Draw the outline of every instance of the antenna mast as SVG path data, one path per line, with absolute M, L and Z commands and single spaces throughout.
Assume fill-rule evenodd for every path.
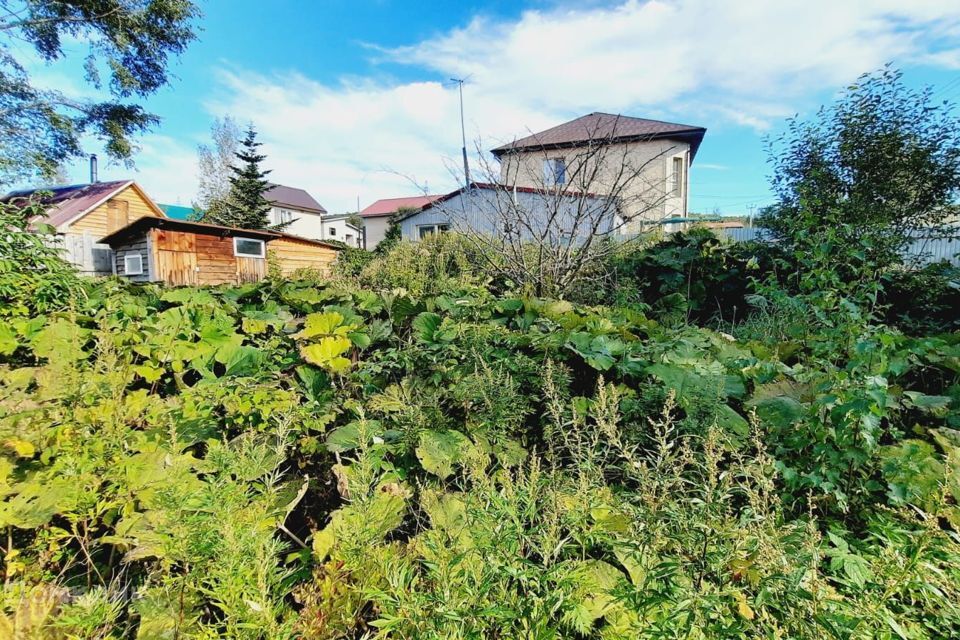
M 462 153 L 464 170 L 465 182 L 466 187 L 469 188 L 471 182 L 467 155 L 465 133 L 464 107 L 463 96 L 463 86 L 466 79 L 460 78 L 451 78 L 451 81 L 457 83 L 459 87 L 460 110 L 461 122 L 462 144 Z

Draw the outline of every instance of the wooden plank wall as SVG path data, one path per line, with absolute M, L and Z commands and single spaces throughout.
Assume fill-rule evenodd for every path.
M 238 269 L 238 259 L 234 256 L 233 243 L 233 238 L 198 234 L 196 240 L 197 261 L 199 269 L 200 283 L 206 285 L 211 285 L 229 283 L 237 283 Z
M 100 239 L 118 229 L 144 216 L 157 216 L 156 212 L 132 186 L 128 186 L 110 199 L 71 224 L 65 231 L 69 233 L 79 233 L 88 232 L 96 239 Z
M 63 234 L 50 238 L 49 243 L 62 251 L 61 256 L 68 262 L 74 265 L 80 274 L 86 276 L 101 276 L 112 275 L 113 271 L 112 263 L 113 253 L 109 245 L 99 244 L 93 236 L 88 234 Z
M 281 237 L 269 242 L 268 249 L 271 260 L 275 260 L 278 264 L 282 275 L 288 276 L 300 269 L 314 269 L 325 275 L 329 275 L 339 252 L 333 248 L 287 237 Z
M 266 259 L 238 257 L 234 255 L 233 237 L 222 237 L 218 235 L 171 231 L 156 229 L 154 233 L 154 247 L 157 272 L 155 278 L 174 285 L 203 285 L 234 284 L 259 281 L 266 277 L 267 268 Z

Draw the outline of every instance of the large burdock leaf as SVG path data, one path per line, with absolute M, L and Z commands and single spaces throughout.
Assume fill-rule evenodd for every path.
M 344 316 L 337 312 L 326 312 L 322 313 L 314 313 L 306 316 L 303 329 L 294 336 L 298 339 L 307 339 L 318 336 L 345 335 L 356 327 L 349 325 L 344 325 Z
M 5 322 L 0 322 L 0 355 L 10 355 L 18 348 L 18 342 L 16 333 L 10 325 Z
M 83 348 L 90 337 L 90 331 L 79 326 L 68 320 L 60 318 L 47 325 L 33 337 L 31 346 L 38 357 L 60 360 L 80 360 L 86 356 Z
M 323 337 L 319 342 L 305 346 L 301 350 L 302 356 L 307 362 L 336 373 L 341 373 L 349 369 L 351 361 L 341 355 L 351 348 L 351 341 L 344 335 Z
M 250 375 L 258 369 L 263 358 L 262 352 L 258 349 L 254 347 L 246 345 L 229 345 L 229 346 L 219 349 L 214 358 L 219 362 L 225 365 L 225 376 Z
M 418 445 L 416 449 L 416 454 L 425 470 L 443 479 L 451 475 L 453 471 L 453 466 L 462 460 L 472 442 L 465 435 L 457 431 L 437 431 L 429 430 L 421 433 Z
M 440 315 L 432 312 L 422 312 L 412 321 L 412 327 L 417 338 L 422 342 L 436 344 L 434 343 L 451 342 L 456 336 L 456 329 L 442 319 Z
M 359 422 L 351 422 L 332 431 L 327 437 L 326 444 L 329 451 L 335 453 L 343 453 L 357 448 L 360 444 L 361 439 L 360 426 Z
M 55 479 L 47 482 L 34 478 L 12 487 L 14 494 L 8 501 L 0 503 L 0 529 L 9 526 L 25 529 L 36 529 L 46 524 L 57 514 L 69 511 L 75 507 L 78 495 L 78 487 L 73 481 L 66 479 Z

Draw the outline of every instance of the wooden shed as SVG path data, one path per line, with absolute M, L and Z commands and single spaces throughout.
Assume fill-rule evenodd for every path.
M 110 246 L 114 252 L 115 273 L 130 280 L 142 282 L 163 282 L 173 285 L 197 285 L 236 284 L 259 281 L 268 274 L 268 255 L 277 260 L 282 273 L 289 274 L 299 268 L 313 268 L 327 272 L 339 249 L 326 243 L 266 230 L 250 230 L 165 218 L 144 217 L 103 238 L 101 242 Z

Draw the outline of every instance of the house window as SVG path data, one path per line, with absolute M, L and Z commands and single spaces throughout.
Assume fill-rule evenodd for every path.
M 129 254 L 124 256 L 124 275 L 141 275 L 143 272 L 142 255 L 138 253 L 136 254 Z
M 424 238 L 435 233 L 441 233 L 449 231 L 450 227 L 449 223 L 440 223 L 438 224 L 420 225 L 418 228 L 419 238 L 423 239 Z
M 345 237 L 345 242 L 348 244 L 352 243 L 353 239 L 353 235 L 351 234 L 346 234 Z
M 265 241 L 257 239 L 234 237 L 234 255 L 238 257 L 265 258 Z
M 671 193 L 676 196 L 681 195 L 684 178 L 684 166 L 685 162 L 683 157 L 675 157 L 673 160 L 673 166 L 671 188 Z
M 293 218 L 293 212 L 289 210 L 281 208 L 277 208 L 277 215 L 276 224 L 284 224 L 292 222 Z
M 546 186 L 555 186 L 565 184 L 565 162 L 563 158 L 550 158 L 544 160 L 544 180 Z
M 336 236 L 336 228 L 334 227 L 330 227 L 329 230 L 329 234 L 331 237 Z

